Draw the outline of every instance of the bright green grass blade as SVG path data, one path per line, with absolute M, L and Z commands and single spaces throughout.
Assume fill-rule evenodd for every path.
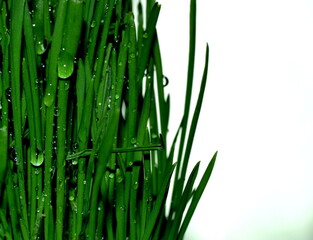
M 87 29 L 91 29 L 90 35 L 88 41 L 89 45 L 88 46 L 88 55 L 90 59 L 94 59 L 94 55 L 97 42 L 97 38 L 98 38 L 101 21 L 103 21 L 105 7 L 106 5 L 104 4 L 108 4 L 108 0 L 101 0 L 97 5 L 97 9 L 96 7 L 93 19 L 94 18 L 93 22 L 88 25 L 88 23 L 86 24 L 87 26 L 86 27 Z
M 33 35 L 31 19 L 28 7 L 28 4 L 25 4 L 24 19 L 24 31 L 26 47 L 26 57 L 28 64 L 29 78 L 29 86 L 31 90 L 32 107 L 33 109 L 34 121 L 31 123 L 35 125 L 36 145 L 37 149 L 40 153 L 43 149 L 42 136 L 41 122 L 40 111 L 38 79 L 37 69 L 36 62 L 36 57 L 34 43 L 34 39 Z
M 44 103 L 47 107 L 51 107 L 54 102 L 56 97 L 57 83 L 58 79 L 57 68 L 58 63 L 59 53 L 61 49 L 64 24 L 66 17 L 66 9 L 68 1 L 66 0 L 60 0 L 58 6 L 56 14 L 57 14 L 54 30 L 52 38 L 51 48 L 49 52 L 47 67 L 48 67 L 47 72 L 47 81 L 44 98 Z
M 62 240 L 63 238 L 64 225 L 65 203 L 65 198 L 66 190 L 65 186 L 66 182 L 65 175 L 65 166 L 66 160 L 65 162 L 66 152 L 66 138 L 67 116 L 67 108 L 69 85 L 69 81 L 59 81 L 58 94 L 58 107 L 57 130 L 57 152 L 56 167 L 57 171 L 56 182 L 56 192 L 57 190 L 56 199 L 56 240 Z
M 91 209 L 89 225 L 88 234 L 88 239 L 94 239 L 96 214 L 98 194 L 99 192 L 100 182 L 102 177 L 112 149 L 115 137 L 116 137 L 119 124 L 120 115 L 123 85 L 127 59 L 128 37 L 128 30 L 127 28 L 123 35 L 121 46 L 118 57 L 117 71 L 116 80 L 116 90 L 114 98 L 113 96 L 114 105 L 113 114 L 110 127 L 109 127 L 106 135 L 107 139 L 104 140 L 100 149 L 99 156 L 99 160 L 97 165 L 91 201 Z
M 114 33 L 114 41 L 117 42 L 119 41 L 119 33 L 120 23 L 122 19 L 122 0 L 116 0 L 115 3 L 115 17 L 116 17 Z
M 117 239 L 126 239 L 126 214 L 124 194 L 124 178 L 121 172 L 118 168 L 116 171 L 116 212 L 117 234 L 116 232 Z
M 193 214 L 200 199 L 202 195 L 209 180 L 214 167 L 217 155 L 217 151 L 212 158 L 202 177 L 202 178 L 193 196 L 192 200 L 185 217 L 184 219 L 177 238 L 178 240 L 182 240 L 186 231 Z
M 89 58 L 90 62 L 90 65 L 93 66 L 93 64 L 96 66 L 94 70 L 95 70 L 96 74 L 95 81 L 96 83 L 100 82 L 100 78 L 101 78 L 104 61 L 105 52 L 104 49 L 106 48 L 107 40 L 109 32 L 109 27 L 111 22 L 111 18 L 112 18 L 115 0 L 109 0 L 108 9 L 104 22 L 104 26 L 102 32 L 100 42 L 98 48 L 98 54 L 97 59 L 95 64 L 94 62 L 94 58 L 92 59 Z M 91 41 L 96 41 L 96 39 L 94 39 Z
M 51 42 L 51 21 L 50 16 L 49 5 L 48 0 L 43 0 L 43 13 L 44 29 L 44 33 L 45 39 L 43 39 L 47 41 L 47 44 Z M 45 46 L 45 43 L 44 44 Z
M 14 127 L 15 149 L 17 153 L 18 183 L 19 187 L 18 188 L 20 198 L 19 198 L 21 206 L 21 220 L 25 225 L 22 226 L 26 228 L 26 234 L 24 230 L 23 238 L 27 238 L 27 234 L 29 228 L 28 221 L 26 199 L 25 185 L 24 178 L 24 166 L 22 136 L 22 118 L 21 87 L 21 83 L 20 79 L 21 71 L 20 61 L 21 57 L 22 32 L 23 20 L 24 6 L 25 2 L 24 0 L 17 0 L 13 2 L 12 10 L 11 31 L 12 42 L 11 43 L 11 71 L 12 79 L 11 83 L 12 91 L 12 103 L 13 109 Z
M 58 76 L 63 79 L 67 79 L 73 74 L 74 70 L 74 58 L 76 57 L 76 53 L 80 40 L 80 36 L 82 28 L 83 18 L 83 0 L 69 0 L 67 8 L 64 30 L 62 42 L 62 46 L 61 50 L 59 54 L 58 67 Z
M 86 83 L 86 77 L 84 64 L 82 60 L 83 59 L 79 59 L 78 64 L 77 76 L 76 85 L 77 107 L 77 128 L 79 129 L 81 121 L 82 121 L 83 111 L 85 99 Z
M 159 113 L 160 118 L 161 130 L 162 135 L 164 136 L 165 144 L 166 146 L 166 139 L 169 116 L 169 112 L 166 106 L 166 103 L 164 93 L 163 79 L 164 79 L 162 63 L 161 58 L 161 54 L 157 35 L 156 33 L 153 49 L 153 57 L 155 64 L 157 79 L 157 83 L 158 103 L 159 109 L 160 115 Z
M 18 229 L 18 212 L 16 195 L 14 193 L 15 190 L 13 184 L 13 176 L 11 166 L 8 167 L 7 186 L 7 191 L 8 201 L 10 220 L 12 228 L 13 235 L 14 239 L 21 239 L 21 233 Z
M 34 8 L 32 21 L 33 27 L 33 38 L 35 41 L 36 52 L 39 56 L 40 55 L 44 53 L 46 49 L 44 37 L 44 1 L 42 0 L 35 0 L 34 3 Z

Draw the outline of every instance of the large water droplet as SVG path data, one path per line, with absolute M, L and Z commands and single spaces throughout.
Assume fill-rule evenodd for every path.
M 74 70 L 74 57 L 69 54 L 65 49 L 62 49 L 59 55 L 58 66 L 58 76 L 63 79 L 65 79 L 71 76 Z
M 34 155 L 31 159 L 31 164 L 35 167 L 39 167 L 43 164 L 44 158 L 44 157 L 43 153 L 41 153 L 36 156 Z

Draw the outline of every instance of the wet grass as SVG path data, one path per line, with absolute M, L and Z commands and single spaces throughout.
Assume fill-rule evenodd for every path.
M 212 158 L 198 185 L 194 186 L 200 163 L 195 165 L 191 174 L 187 175 L 188 163 L 205 90 L 208 67 L 209 49 L 207 45 L 202 82 L 195 109 L 190 111 L 194 69 L 196 20 L 196 0 L 190 1 L 190 38 L 188 71 L 184 113 L 173 143 L 166 142 L 170 112 L 170 98 L 163 93 L 167 80 L 163 73 L 161 57 L 156 28 L 157 21 L 161 6 L 153 1 L 147 1 L 145 10 L 138 2 L 138 19 L 134 19 L 132 0 L 62 0 L 58 1 L 38 0 L 31 1 L 21 0 L 0 1 L 0 46 L 1 51 L 0 102 L 0 239 L 121 239 L 182 239 L 212 172 L 217 153 Z M 171 178 L 174 184 L 169 214 L 165 215 L 165 205 Z

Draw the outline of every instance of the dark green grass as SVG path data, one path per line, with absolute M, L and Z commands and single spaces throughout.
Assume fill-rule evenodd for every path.
M 170 111 L 170 98 L 164 94 L 164 79 L 168 81 L 163 73 L 160 47 L 158 41 L 156 25 L 161 6 L 152 0 L 148 0 L 145 9 L 138 2 L 138 19 L 134 19 L 132 0 L 62 0 L 58 1 L 38 0 L 31 1 L 21 0 L 0 1 L 0 198 L 0 239 L 57 239 L 132 239 L 182 239 L 212 172 L 217 154 L 213 156 L 198 185 L 194 186 L 200 162 L 195 165 L 190 175 L 186 174 L 204 94 L 208 69 L 209 49 L 207 45 L 202 81 L 195 109 L 190 112 L 194 67 L 196 34 L 196 0 L 190 1 L 190 34 L 189 59 L 184 113 L 173 143 L 168 143 L 167 136 Z M 174 179 L 173 194 L 169 207 L 169 215 L 165 214 L 165 203 L 168 196 L 170 179 Z

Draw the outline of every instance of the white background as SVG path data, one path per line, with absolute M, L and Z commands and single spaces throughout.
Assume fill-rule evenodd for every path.
M 219 152 L 215 168 L 186 236 L 186 240 L 313 240 L 313 0 L 198 0 L 196 79 L 194 91 L 198 91 L 203 67 L 206 41 L 210 46 L 210 58 L 207 88 L 194 147 L 191 158 L 191 166 L 201 159 L 202 162 L 200 175 L 216 150 Z M 164 72 L 171 82 L 167 88 L 171 95 L 172 109 L 170 136 L 176 131 L 183 110 L 188 56 L 188 28 L 189 0 L 163 0 L 158 26 L 159 35 L 163 58 Z

